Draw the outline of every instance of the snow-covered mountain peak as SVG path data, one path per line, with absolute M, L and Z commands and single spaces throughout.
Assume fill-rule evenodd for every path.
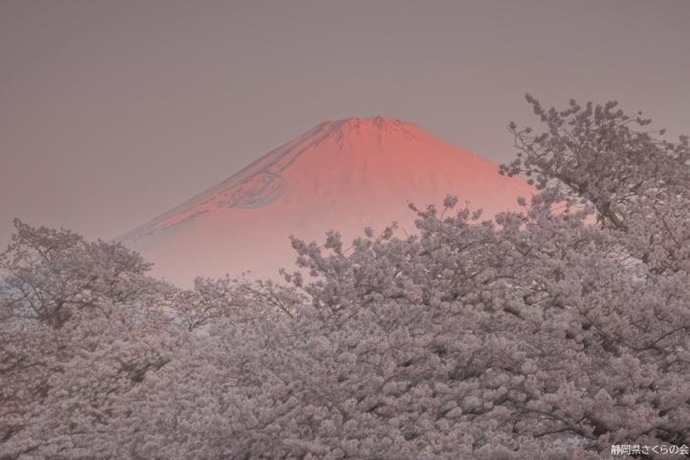
M 373 117 L 355 117 L 323 122 L 316 127 L 316 131 L 323 134 L 341 136 L 348 135 L 355 136 L 374 133 L 383 133 L 387 132 L 391 134 L 409 132 L 411 133 L 420 129 L 418 126 L 412 123 L 393 118 L 381 116 Z
M 290 266 L 295 257 L 287 239 L 290 234 L 307 239 L 321 239 L 326 230 L 335 229 L 342 231 L 346 239 L 361 235 L 364 227 L 382 228 L 396 220 L 405 232 L 414 232 L 414 216 L 406 206 L 410 201 L 418 205 L 440 204 L 448 193 L 456 195 L 460 202 L 474 209 L 483 208 L 487 217 L 504 210 L 515 208 L 517 196 L 529 197 L 533 191 L 523 180 L 499 176 L 497 165 L 472 153 L 453 146 L 428 133 L 417 125 L 392 118 L 378 116 L 370 118 L 350 118 L 324 122 L 267 154 L 222 182 L 125 235 L 122 240 L 158 264 L 158 272 L 176 281 L 184 280 L 188 283 L 196 275 L 216 276 L 250 270 L 259 276 L 275 276 L 278 268 Z

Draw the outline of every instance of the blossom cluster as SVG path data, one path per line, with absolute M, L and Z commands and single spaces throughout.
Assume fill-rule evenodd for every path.
M 524 209 L 482 220 L 481 213 L 456 208 L 458 199 L 449 196 L 441 207 L 416 208 L 417 233 L 400 237 L 393 226 L 378 234 L 372 229 L 347 246 L 337 232 L 330 232 L 322 244 L 293 239 L 297 267 L 283 271 L 285 283 L 197 279 L 193 289 L 181 289 L 148 276 L 150 264 L 120 244 L 87 240 L 69 231 L 32 227 L 17 220 L 14 240 L 0 258 L 0 458 L 329 458 L 597 459 L 610 456 L 686 458 L 690 432 L 690 159 L 686 138 L 672 145 L 634 127 L 647 121 L 615 111 L 615 104 L 546 110 L 529 98 L 548 131 L 540 135 L 512 127 L 522 156 L 503 172 L 536 175 L 542 193 L 520 202 Z

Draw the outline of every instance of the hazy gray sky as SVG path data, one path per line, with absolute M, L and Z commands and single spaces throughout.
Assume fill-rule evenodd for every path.
M 509 120 L 532 122 L 522 95 L 528 90 L 546 105 L 564 106 L 570 97 L 594 101 L 619 100 L 626 111 L 642 110 L 673 136 L 690 132 L 690 0 L 614 0 L 568 1 L 546 0 L 463 1 L 347 0 L 199 1 L 151 0 L 0 0 L 0 246 L 5 246 L 12 231 L 11 219 L 16 216 L 32 224 L 70 228 L 91 238 L 113 238 L 171 208 L 322 121 L 353 116 L 384 115 L 414 122 L 441 138 L 499 162 L 512 158 L 512 141 L 505 128 Z

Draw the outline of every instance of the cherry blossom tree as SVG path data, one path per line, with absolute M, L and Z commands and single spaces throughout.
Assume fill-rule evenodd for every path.
M 547 110 L 529 94 L 525 97 L 548 130 L 535 136 L 531 128 L 520 129 L 512 122 L 510 126 L 518 152 L 516 161 L 501 167 L 502 173 L 527 175 L 540 188 L 556 188 L 566 195 L 594 206 L 598 221 L 604 225 L 620 231 L 621 246 L 629 253 L 657 271 L 687 269 L 688 249 L 683 243 L 689 237 L 687 221 L 689 217 L 690 149 L 687 136 L 681 136 L 677 144 L 654 136 L 664 134 L 664 129 L 655 131 L 645 128 L 652 123 L 639 112 L 633 116 L 626 115 L 613 100 L 601 106 L 588 102 L 584 108 L 572 99 L 568 109 L 560 111 L 553 108 Z
M 457 200 L 449 197 L 440 216 L 433 207 L 418 212 L 420 235 L 400 241 L 387 232 L 381 240 L 361 239 L 347 255 L 336 233 L 329 236 L 323 247 L 295 240 L 300 265 L 316 280 L 304 286 L 314 301 L 302 313 L 322 345 L 306 348 L 311 353 L 326 347 L 313 361 L 330 364 L 320 375 L 325 384 L 311 384 L 324 393 L 311 393 L 304 398 L 333 408 L 328 426 L 335 426 L 331 447 L 347 456 L 404 456 L 405 451 L 424 456 L 442 456 L 460 452 L 462 456 L 567 458 L 604 455 L 612 444 L 689 444 L 690 423 L 688 247 L 689 175 L 687 137 L 672 145 L 638 129 L 650 122 L 614 111 L 615 103 L 581 109 L 574 101 L 566 111 L 543 110 L 537 101 L 527 96 L 536 113 L 547 126 L 547 133 L 531 136 L 531 130 L 512 127 L 521 156 L 503 172 L 534 174 L 542 191 L 522 212 L 499 215 L 494 223 L 474 221 L 467 210 L 446 218 Z M 298 455 L 320 455 L 325 433 L 312 434 Z M 601 225 L 590 225 L 587 215 L 593 211 Z M 358 427 L 349 440 L 347 427 Z M 351 441 L 349 452 L 338 442 Z M 301 275 L 294 274 L 294 281 L 301 286 Z
M 301 263 L 321 279 L 306 287 L 315 300 L 309 324 L 325 323 L 334 348 L 324 355 L 334 357 L 332 380 L 325 387 L 358 404 L 355 412 L 380 429 L 371 444 L 384 451 L 357 451 L 353 456 L 400 456 L 409 451 L 432 457 L 453 456 L 499 458 L 596 458 L 615 444 L 687 444 L 690 427 L 688 364 L 688 273 L 678 273 L 666 280 L 656 276 L 640 277 L 640 267 L 623 263 L 618 255 L 618 239 L 608 231 L 585 224 L 584 212 L 551 213 L 554 201 L 542 196 L 523 214 L 500 215 L 495 225 L 469 223 L 467 210 L 443 220 L 432 209 L 420 213 L 420 236 L 409 240 L 360 241 L 351 256 L 340 255 L 341 245 L 333 236 L 326 244 L 334 252 L 325 258 L 317 245 L 296 244 L 302 255 Z M 337 362 L 348 356 L 350 368 Z
M 293 239 L 298 269 L 283 271 L 287 284 L 226 279 L 197 279 L 193 290 L 180 289 L 147 277 L 148 263 L 116 243 L 88 242 L 72 232 L 33 228 L 18 221 L 14 241 L 0 257 L 4 280 L 0 287 L 0 458 L 80 457 L 157 458 L 358 458 L 609 459 L 612 445 L 690 446 L 690 229 L 688 138 L 674 144 L 660 139 L 639 114 L 629 118 L 612 103 L 546 110 L 530 95 L 528 101 L 547 130 L 541 135 L 511 124 L 519 158 L 501 172 L 527 175 L 542 191 L 519 201 L 524 209 L 483 220 L 480 211 L 456 210 L 457 198 L 449 196 L 440 207 L 413 208 L 418 233 L 400 238 L 393 226 L 376 235 L 371 228 L 349 245 L 331 231 L 322 244 Z
M 162 290 L 154 280 L 144 275 L 150 266 L 141 257 L 118 244 L 86 241 L 80 236 L 68 231 L 33 227 L 15 220 L 16 232 L 10 245 L 0 256 L 0 270 L 4 275 L 0 312 L 0 450 L 6 458 L 25 457 L 82 457 L 107 456 L 116 441 L 110 429 L 110 420 L 121 416 L 129 409 L 118 403 L 122 395 L 142 381 L 147 373 L 166 364 L 170 359 L 164 344 L 168 339 L 169 319 L 159 308 Z

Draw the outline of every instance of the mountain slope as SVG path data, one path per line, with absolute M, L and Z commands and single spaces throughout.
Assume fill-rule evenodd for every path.
M 340 230 L 346 238 L 361 236 L 364 226 L 373 226 L 377 231 L 396 220 L 407 233 L 413 231 L 413 215 L 407 206 L 409 201 L 421 206 L 440 203 L 447 194 L 457 195 L 460 203 L 466 203 L 472 209 L 483 208 L 486 216 L 517 207 L 515 201 L 518 196 L 530 197 L 534 190 L 520 179 L 500 176 L 494 163 L 451 145 L 427 133 L 415 124 L 376 116 L 368 119 L 358 118 L 324 122 L 288 143 L 274 150 L 226 180 L 123 236 L 121 240 L 156 263 L 155 273 L 180 284 L 189 284 L 195 275 L 212 276 L 233 275 L 249 269 L 255 277 L 275 277 L 279 267 L 292 267 L 295 257 L 288 240 L 290 234 L 306 239 L 321 240 L 328 229 Z

